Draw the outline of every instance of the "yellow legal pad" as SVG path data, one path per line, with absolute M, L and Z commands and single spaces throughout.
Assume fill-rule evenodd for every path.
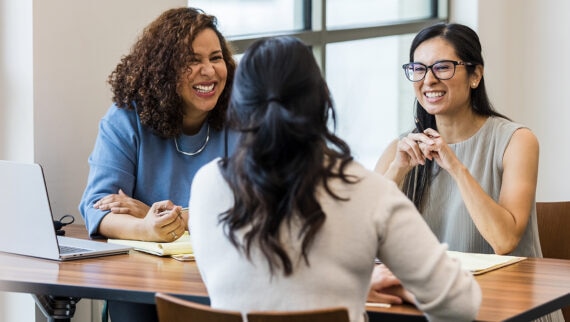
M 117 239 L 107 239 L 108 243 L 127 245 L 133 247 L 135 250 L 148 253 L 159 256 L 176 256 L 184 259 L 185 260 L 193 259 L 193 249 L 188 231 L 186 231 L 180 238 L 172 242 L 153 242 L 133 240 Z M 183 255 L 179 256 L 176 255 Z
M 470 271 L 475 275 L 482 274 L 526 259 L 526 257 L 504 255 L 490 254 L 471 253 L 452 251 L 447 251 L 449 256 L 458 260 L 463 268 Z

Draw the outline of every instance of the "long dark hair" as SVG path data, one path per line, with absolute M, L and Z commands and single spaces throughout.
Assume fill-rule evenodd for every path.
M 414 62 L 414 54 L 417 47 L 425 41 L 436 37 L 440 37 L 444 39 L 453 46 L 457 55 L 462 61 L 474 63 L 472 66 L 466 66 L 469 76 L 473 73 L 477 65 L 484 65 L 481 44 L 477 33 L 467 26 L 461 24 L 451 23 L 439 23 L 423 29 L 414 37 L 411 45 L 409 55 L 410 62 Z M 403 183 L 403 192 L 413 201 L 417 208 L 421 210 L 423 205 L 423 196 L 427 194 L 433 177 L 438 171 L 436 163 L 432 160 L 426 160 L 425 165 L 418 165 L 407 174 Z M 507 117 L 495 111 L 488 97 L 483 75 L 478 86 L 471 89 L 470 100 L 470 104 L 475 114 L 486 116 L 495 116 L 507 119 Z M 435 116 L 427 113 L 421 104 L 416 99 L 415 104 L 415 111 L 416 117 L 424 128 L 430 128 L 437 130 Z
M 142 124 L 150 128 L 158 135 L 164 138 L 178 137 L 182 132 L 184 110 L 182 100 L 176 90 L 178 84 L 183 73 L 189 66 L 189 61 L 192 56 L 192 42 L 199 33 L 206 29 L 212 29 L 218 37 L 227 71 L 226 85 L 213 110 L 209 112 L 208 121 L 212 128 L 221 130 L 225 122 L 225 117 L 231 91 L 236 66 L 230 46 L 217 28 L 217 19 L 213 16 L 206 14 L 199 9 L 184 7 L 167 10 L 145 28 L 142 34 L 128 55 L 124 56 L 109 77 L 108 81 L 112 88 L 113 96 L 113 102 L 120 108 L 132 109 L 136 107 Z
M 280 226 L 297 221 L 302 225 L 298 237 L 302 242 L 302 257 L 308 266 L 308 251 L 316 235 L 327 219 L 317 199 L 317 186 L 322 184 L 326 192 L 338 200 L 345 200 L 329 189 L 328 179 L 339 178 L 345 182 L 356 182 L 344 173 L 345 166 L 352 160 L 349 146 L 331 132 L 327 126 L 329 120 L 335 121 L 332 98 L 310 49 L 295 37 L 277 37 L 257 41 L 248 48 L 240 62 L 236 75 L 228 113 L 228 126 L 240 132 L 239 143 L 233 155 L 221 162 L 220 166 L 224 176 L 234 194 L 234 207 L 219 216 L 227 235 L 233 244 L 250 258 L 251 248 L 257 246 L 266 258 L 272 275 L 278 269 L 282 269 L 284 275 L 290 275 L 293 270 L 292 260 L 280 239 Z M 239 241 L 235 231 L 246 229 L 243 241 Z

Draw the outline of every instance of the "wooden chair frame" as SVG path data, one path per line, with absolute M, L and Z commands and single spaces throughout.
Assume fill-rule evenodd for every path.
M 570 201 L 558 201 L 554 202 L 536 202 L 538 228 L 543 257 L 548 258 L 553 258 L 570 260 Z M 570 321 L 570 305 L 562 309 L 563 314 L 566 321 Z
M 156 293 L 155 298 L 157 306 L 157 311 L 160 322 L 242 322 L 244 321 L 241 313 L 237 311 L 223 310 L 213 308 L 209 306 L 189 301 L 170 295 L 162 293 Z M 248 322 L 349 322 L 349 314 L 346 308 L 339 307 L 304 311 L 257 311 L 248 313 L 247 318 Z

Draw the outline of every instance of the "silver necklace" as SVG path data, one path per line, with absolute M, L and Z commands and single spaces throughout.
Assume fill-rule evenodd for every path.
M 174 138 L 176 149 L 178 152 L 188 156 L 193 156 L 198 154 L 203 151 L 207 144 L 209 140 L 210 131 L 210 127 L 208 123 L 206 139 L 203 144 L 199 149 L 194 152 L 187 152 L 180 150 L 177 140 L 177 138 Z

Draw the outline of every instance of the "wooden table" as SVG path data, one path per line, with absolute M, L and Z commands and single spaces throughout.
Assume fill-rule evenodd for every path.
M 566 306 L 570 305 L 570 261 L 566 260 L 539 258 L 529 258 L 518 263 L 476 276 L 477 280 L 481 287 L 483 295 L 481 307 L 476 321 L 529 321 Z M 426 321 L 421 316 L 421 312 L 411 305 L 397 305 L 390 308 L 366 308 L 370 312 L 380 312 L 396 316 L 401 315 L 407 315 L 411 320 Z
M 208 296 L 195 262 L 180 262 L 171 258 L 164 258 L 133 251 L 127 255 L 118 255 L 65 262 L 60 262 L 9 254 L 0 253 L 0 291 L 20 292 L 34 294 L 47 294 L 54 296 L 118 300 L 145 303 L 154 303 L 154 292 L 164 292 L 202 303 L 208 303 Z M 476 277 L 483 291 L 483 300 L 477 321 L 527 321 L 561 308 L 570 304 L 570 261 L 562 260 L 530 258 L 524 261 Z M 397 305 L 390 308 L 367 308 L 372 321 L 381 316 L 383 321 L 406 320 L 424 320 L 423 316 L 415 307 L 408 305 Z M 70 236 L 86 237 L 84 226 L 68 227 L 65 229 Z

